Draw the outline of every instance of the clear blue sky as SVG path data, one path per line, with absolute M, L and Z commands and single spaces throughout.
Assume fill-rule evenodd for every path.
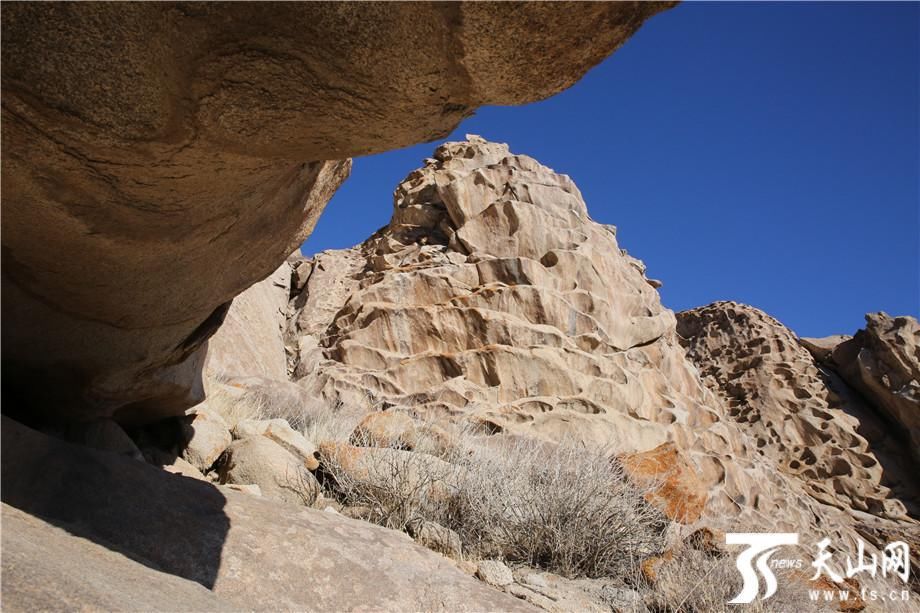
M 649 276 L 663 280 L 663 303 L 676 311 L 727 298 L 760 307 L 805 337 L 852 332 L 863 325 L 863 313 L 877 310 L 917 316 L 920 305 L 920 4 L 754 4 L 686 3 L 651 19 L 627 44 L 570 89 L 546 101 L 521 107 L 484 107 L 455 130 L 452 140 L 471 132 L 505 143 L 572 177 L 580 187 L 594 220 L 618 225 L 620 245 L 647 263 Z M 355 160 L 352 176 L 333 198 L 303 252 L 356 245 L 390 220 L 393 187 L 434 150 L 435 142 Z

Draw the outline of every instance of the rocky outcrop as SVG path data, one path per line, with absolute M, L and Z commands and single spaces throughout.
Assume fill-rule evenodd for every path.
M 858 331 L 853 338 L 836 345 L 826 362 L 852 387 L 858 391 L 889 420 L 893 423 L 906 439 L 916 466 L 920 469 L 920 323 L 913 317 L 893 317 L 882 312 L 866 314 L 866 329 Z
M 293 270 L 289 259 L 269 276 L 249 288 L 233 300 L 221 326 L 209 340 L 205 372 L 209 379 L 223 380 L 235 377 L 249 377 L 256 376 L 282 380 L 289 378 L 283 334 L 286 322 Z
M 222 464 L 219 469 L 220 483 L 225 484 L 248 485 L 257 485 L 262 494 L 274 500 L 296 504 L 311 505 L 316 499 L 319 493 L 319 486 L 303 459 L 269 438 L 258 435 L 235 441 L 230 445 L 222 459 Z
M 351 406 L 407 406 L 435 411 L 461 411 L 494 429 L 557 438 L 566 433 L 614 442 L 623 451 L 645 450 L 665 441 L 667 424 L 703 425 L 714 420 L 701 401 L 707 393 L 688 369 L 674 335 L 674 319 L 643 275 L 641 264 L 618 249 L 613 228 L 593 223 L 572 180 L 500 145 L 473 138 L 468 142 L 448 143 L 397 188 L 392 221 L 388 227 L 355 249 L 320 253 L 295 304 L 289 335 L 295 346 L 294 377 L 302 387 Z
M 764 454 L 757 432 L 740 427 L 718 395 L 706 387 L 679 342 L 674 315 L 662 305 L 642 263 L 618 248 L 615 228 L 594 223 L 573 180 L 503 146 L 470 136 L 466 142 L 447 143 L 396 188 L 391 223 L 355 249 L 322 252 L 306 265 L 311 272 L 294 296 L 287 338 L 296 384 L 330 406 L 364 407 L 366 412 L 408 410 L 428 421 L 446 419 L 468 423 L 483 433 L 605 445 L 641 483 L 659 484 L 648 497 L 677 522 L 723 527 L 764 526 L 766 516 L 775 531 L 825 532 L 856 537 L 850 510 L 810 496 L 802 479 L 776 468 L 776 457 Z M 880 484 L 878 493 L 865 492 L 863 509 L 890 506 L 893 515 L 903 511 Z M 880 471 L 857 464 L 877 478 Z M 795 446 L 792 435 L 781 444 Z
M 218 458 L 230 444 L 232 440 L 229 427 L 219 414 L 206 408 L 200 407 L 194 412 L 180 421 L 183 431 L 183 436 L 180 443 L 183 458 L 203 473 L 208 472 Z
M 910 445 L 903 427 L 894 429 L 871 398 L 855 393 L 835 371 L 816 361 L 812 354 L 824 357 L 843 353 L 818 339 L 803 343 L 784 325 L 756 308 L 732 302 L 719 302 L 678 314 L 678 332 L 687 350 L 688 358 L 696 364 L 705 383 L 724 401 L 725 418 L 753 439 L 756 451 L 780 471 L 798 482 L 810 496 L 825 506 L 835 507 L 850 515 L 853 528 L 874 541 L 885 540 L 881 535 L 916 533 L 920 494 L 910 460 Z M 894 389 L 910 390 L 909 379 L 888 378 Z M 911 354 L 902 341 L 896 344 L 902 355 Z M 898 318 L 906 321 L 896 328 L 909 330 L 908 318 Z M 903 367 L 901 376 L 910 377 L 909 366 Z M 864 339 L 868 335 L 861 331 L 855 338 Z M 910 340 L 910 332 L 899 336 Z
M 5 419 L 2 426 L 3 578 L 4 610 L 22 610 L 93 607 L 124 610 L 350 610 L 527 611 L 530 607 L 465 575 L 448 560 L 413 543 L 409 536 L 330 513 L 279 503 L 169 473 L 130 458 L 63 443 Z M 94 577 L 104 578 L 105 591 L 92 581 Z
M 551 4 L 475 3 L 277 4 L 268 9 L 252 4 L 150 4 L 11 4 L 2 6 L 3 252 L 4 391 L 30 420 L 39 415 L 73 420 L 114 414 L 121 423 L 138 423 L 177 413 L 200 400 L 204 342 L 220 325 L 234 296 L 274 271 L 309 234 L 327 200 L 350 171 L 347 157 L 396 148 L 445 135 L 481 104 L 515 104 L 542 99 L 567 87 L 621 44 L 650 16 L 670 4 L 640 3 Z

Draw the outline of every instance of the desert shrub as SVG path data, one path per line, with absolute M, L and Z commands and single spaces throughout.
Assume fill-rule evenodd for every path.
M 338 447 L 338 453 L 327 451 L 328 447 L 321 448 L 324 485 L 333 492 L 343 505 L 359 511 L 365 519 L 392 529 L 407 531 L 411 524 L 427 520 L 437 521 L 445 516 L 451 499 L 456 493 L 455 484 L 458 467 L 429 455 L 388 448 L 365 448 L 355 449 L 349 446 Z
M 644 492 L 629 483 L 622 469 L 601 450 L 570 444 L 558 445 L 520 438 L 475 436 L 467 432 L 453 432 L 454 443 L 446 462 L 425 454 L 393 450 L 362 450 L 360 466 L 331 457 L 323 459 L 334 492 L 346 506 L 362 509 L 366 519 L 392 528 L 405 529 L 413 521 L 433 521 L 458 533 L 467 556 L 495 558 L 540 567 L 565 576 L 614 576 L 626 574 L 644 556 L 661 550 L 667 520 L 644 500 Z
M 554 445 L 528 439 L 511 439 L 508 444 L 489 447 L 472 444 L 464 455 L 465 470 L 460 472 L 458 494 L 445 522 L 459 533 L 464 545 L 478 554 L 543 568 L 568 577 L 624 576 L 644 556 L 659 551 L 663 545 L 663 535 L 668 523 L 661 513 L 646 502 L 641 491 L 629 483 L 621 467 L 602 450 L 569 443 Z
M 326 410 L 313 412 L 304 417 L 302 431 L 306 438 L 317 445 L 324 442 L 347 442 L 355 428 L 361 420 L 367 413 L 367 409 L 355 408 L 338 401 Z
M 346 441 L 354 428 L 367 411 L 345 405 L 339 401 L 327 405 L 321 398 L 307 404 L 303 396 L 283 386 L 261 385 L 251 384 L 247 389 L 235 386 L 230 382 L 211 386 L 206 402 L 208 407 L 219 413 L 231 427 L 246 419 L 259 420 L 284 419 L 291 427 L 305 435 L 307 439 L 317 443 L 324 441 Z
M 245 419 L 265 419 L 268 412 L 264 399 L 244 392 L 235 388 L 224 385 L 212 387 L 206 401 L 207 406 L 218 413 L 232 427 Z

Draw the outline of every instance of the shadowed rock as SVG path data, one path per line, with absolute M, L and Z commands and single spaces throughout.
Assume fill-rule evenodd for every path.
M 920 323 L 913 317 L 893 317 L 882 312 L 866 314 L 866 328 L 857 332 L 853 339 L 843 342 L 835 347 L 831 356 L 832 367 L 852 386 L 877 407 L 880 413 L 896 425 L 903 437 L 909 441 L 909 449 L 916 466 L 920 468 Z
M 2 584 L 4 611 L 72 611 L 83 610 L 114 611 L 222 611 L 245 610 L 223 600 L 198 583 L 153 569 L 119 553 L 27 514 L 7 504 L 2 504 L 2 538 L 3 560 Z
M 407 535 L 329 513 L 265 500 L 242 493 L 220 490 L 208 483 L 168 473 L 133 459 L 59 442 L 5 418 L 2 425 L 2 468 L 4 523 L 10 516 L 14 523 L 4 525 L 3 577 L 4 607 L 16 610 L 98 602 L 104 608 L 211 610 L 215 609 L 340 611 L 361 608 L 368 610 L 531 610 L 525 603 L 496 591 L 463 574 L 446 559 L 413 543 Z M 99 594 L 90 583 L 73 593 L 57 593 L 72 586 L 73 572 L 57 573 L 61 562 L 49 554 L 57 550 L 66 555 L 69 568 L 111 569 L 114 588 L 130 579 L 139 581 L 121 594 Z M 143 585 L 175 591 L 183 606 L 170 607 L 166 600 L 146 607 L 140 594 L 132 601 L 127 594 Z M 42 519 L 75 536 L 41 528 L 41 521 L 24 516 L 15 509 Z M 207 593 L 162 572 L 211 588 L 214 598 L 209 601 Z M 34 577 L 55 576 L 51 586 L 34 585 Z M 27 558 L 28 577 L 14 565 Z M 7 535 L 22 526 L 29 533 Z

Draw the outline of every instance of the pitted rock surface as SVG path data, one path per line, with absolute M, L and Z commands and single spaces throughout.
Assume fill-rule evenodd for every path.
M 769 460 L 776 470 L 796 480 L 813 499 L 851 515 L 848 523 L 864 536 L 878 544 L 893 535 L 919 534 L 920 491 L 911 465 L 910 428 L 898 427 L 881 401 L 876 404 L 847 385 L 830 363 L 817 361 L 815 356 L 841 355 L 841 350 L 827 347 L 828 343 L 814 339 L 802 342 L 783 324 L 756 308 L 733 302 L 721 302 L 678 313 L 678 333 L 706 384 L 724 401 L 725 418 L 754 440 L 756 452 Z M 891 385 L 878 395 L 897 398 L 902 404 L 909 405 L 912 386 L 909 361 L 906 357 L 896 364 L 909 364 L 888 379 Z M 892 342 L 890 353 L 911 356 L 911 318 L 900 318 L 903 342 Z M 863 349 L 861 361 L 876 363 L 876 356 Z M 873 333 L 861 331 L 855 337 L 862 339 Z M 895 320 L 888 318 L 886 329 L 891 329 Z M 854 342 L 844 337 L 840 340 L 844 345 Z M 908 390 L 899 395 L 891 390 Z
M 391 224 L 352 249 L 321 252 L 309 264 L 311 271 L 295 298 L 287 333 L 292 372 L 298 385 L 330 406 L 405 409 L 430 418 L 469 421 L 489 433 L 603 444 L 637 470 L 636 478 L 664 481 L 653 497 L 674 520 L 726 528 L 769 525 L 775 531 L 828 532 L 853 538 L 858 534 L 849 501 L 872 521 L 897 530 L 904 508 L 889 496 L 865 445 L 846 448 L 858 468 L 850 480 L 812 484 L 763 450 L 762 433 L 740 426 L 718 388 L 708 389 L 680 345 L 673 313 L 663 307 L 642 263 L 619 248 L 614 229 L 590 220 L 584 200 L 572 179 L 502 145 L 472 136 L 463 142 L 446 143 L 396 188 Z M 779 431 L 780 444 L 793 448 L 804 433 Z M 845 422 L 839 436 L 859 442 L 853 422 Z M 838 494 L 833 484 L 847 483 L 852 494 Z M 827 460 L 830 473 L 848 456 Z M 646 474 L 657 465 L 662 474 Z

